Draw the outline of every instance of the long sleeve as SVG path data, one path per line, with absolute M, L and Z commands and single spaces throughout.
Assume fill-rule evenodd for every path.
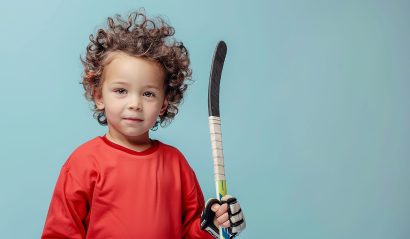
M 193 185 L 192 190 L 184 196 L 183 203 L 183 229 L 182 234 L 184 239 L 198 239 L 196 238 L 214 239 L 209 233 L 205 231 L 200 228 L 200 218 L 202 211 L 204 208 L 204 198 L 199 184 L 193 171 L 191 171 L 191 181 Z
M 86 238 L 87 226 L 89 222 L 89 210 L 94 184 L 97 174 L 86 165 L 82 165 L 78 164 L 77 160 L 70 160 L 70 158 L 62 168 L 54 190 L 46 220 L 41 239 L 53 238 L 54 239 L 59 238 L 82 239 Z

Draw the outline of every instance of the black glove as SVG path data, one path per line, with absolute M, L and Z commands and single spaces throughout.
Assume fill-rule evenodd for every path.
M 230 234 L 230 238 L 234 238 L 239 232 L 243 230 L 246 226 L 245 220 L 239 203 L 236 198 L 231 196 L 227 195 L 221 199 L 221 202 L 216 199 L 209 199 L 206 204 L 205 208 L 201 216 L 201 229 L 208 231 L 214 238 L 219 238 L 219 229 L 214 225 L 213 221 L 215 217 L 215 213 L 211 209 L 212 205 L 216 203 L 220 205 L 227 203 L 227 210 L 229 218 L 230 223 L 230 227 L 227 228 L 228 233 Z
M 206 230 L 209 233 L 215 238 L 219 239 L 219 229 L 214 225 L 213 221 L 215 216 L 215 212 L 212 211 L 211 208 L 215 203 L 220 204 L 219 200 L 212 198 L 207 201 L 204 209 L 201 215 L 201 225 L 200 225 L 202 230 Z

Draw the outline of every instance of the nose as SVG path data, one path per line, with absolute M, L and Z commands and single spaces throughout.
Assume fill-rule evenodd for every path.
M 131 97 L 128 107 L 131 110 L 141 111 L 142 109 L 142 102 L 139 96 L 135 96 Z

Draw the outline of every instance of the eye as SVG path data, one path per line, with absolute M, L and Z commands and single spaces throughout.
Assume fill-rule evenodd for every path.
M 118 89 L 114 89 L 113 91 L 118 94 L 126 94 L 127 92 L 127 90 L 122 88 L 116 88 Z
M 155 97 L 155 93 L 148 91 L 147 91 L 143 93 L 143 96 L 150 97 Z

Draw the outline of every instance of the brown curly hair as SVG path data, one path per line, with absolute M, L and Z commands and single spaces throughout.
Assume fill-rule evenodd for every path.
M 141 10 L 130 13 L 127 20 L 123 20 L 119 14 L 115 15 L 115 19 L 108 17 L 106 28 L 98 29 L 95 35 L 90 34 L 85 58 L 80 57 L 81 61 L 84 66 L 84 70 L 81 83 L 85 91 L 84 96 L 90 101 L 94 103 L 93 108 L 94 116 L 101 125 L 106 125 L 107 121 L 104 110 L 99 110 L 94 101 L 96 95 L 101 94 L 103 79 L 103 71 L 105 66 L 109 64 L 107 57 L 109 53 L 121 51 L 131 56 L 138 57 L 158 63 L 163 68 L 165 75 L 164 83 L 165 87 L 165 96 L 168 101 L 168 105 L 165 113 L 159 116 L 160 118 L 155 125 L 154 130 L 159 124 L 162 126 L 169 124 L 178 112 L 178 106 L 181 102 L 188 83 L 191 79 L 192 72 L 189 66 L 190 61 L 188 52 L 182 42 L 177 41 L 172 37 L 175 32 L 174 28 L 168 24 L 160 17 L 148 19 L 143 9 L 139 9 Z

